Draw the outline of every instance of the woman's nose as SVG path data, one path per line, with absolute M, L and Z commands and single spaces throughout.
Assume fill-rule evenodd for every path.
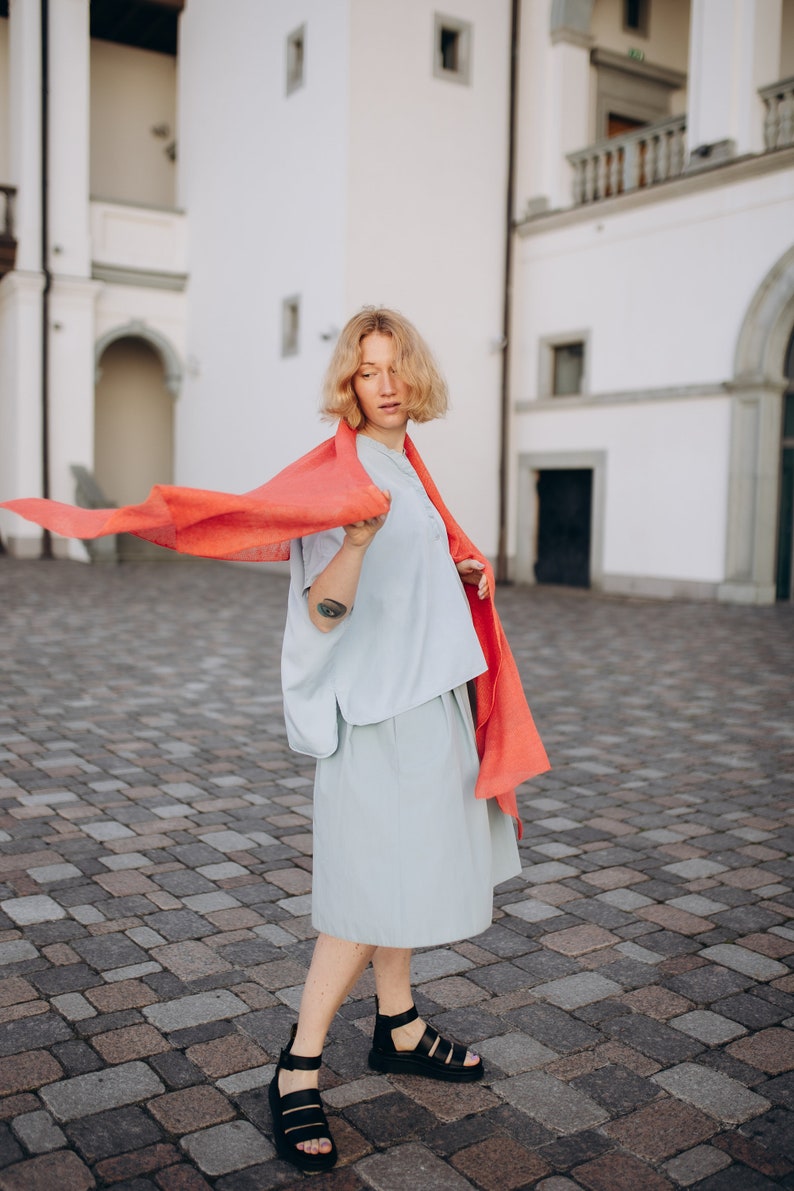
M 381 381 L 381 393 L 386 394 L 390 394 L 394 392 L 394 379 L 390 371 L 383 374 Z

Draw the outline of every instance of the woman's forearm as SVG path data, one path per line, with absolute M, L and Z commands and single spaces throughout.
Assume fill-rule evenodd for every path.
M 330 631 L 348 617 L 353 605 L 368 544 L 355 546 L 347 535 L 338 552 L 315 580 L 308 592 L 308 608 L 311 621 L 322 632 Z

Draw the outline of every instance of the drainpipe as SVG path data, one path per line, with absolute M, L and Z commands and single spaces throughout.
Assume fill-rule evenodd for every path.
M 510 370 L 513 252 L 514 199 L 518 78 L 519 74 L 520 0 L 512 0 L 511 9 L 508 152 L 508 166 L 506 194 L 502 344 L 501 405 L 499 475 L 499 514 L 498 547 L 495 572 L 496 583 L 508 583 L 507 548 L 507 534 L 509 471 L 510 387 Z
M 49 267 L 48 174 L 49 122 L 49 53 L 48 0 L 40 0 L 41 38 L 41 264 L 44 281 L 42 293 L 41 398 L 42 438 L 41 445 L 42 495 L 47 500 L 50 496 L 49 370 L 49 299 L 52 282 L 52 277 Z M 42 534 L 41 559 L 53 559 L 51 533 L 45 529 Z

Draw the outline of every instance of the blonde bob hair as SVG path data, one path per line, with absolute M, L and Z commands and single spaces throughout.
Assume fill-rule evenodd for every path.
M 399 313 L 386 308 L 366 307 L 350 319 L 340 334 L 325 377 L 321 413 L 329 419 L 343 419 L 353 430 L 358 430 L 365 420 L 354 391 L 353 382 L 361 363 L 361 344 L 364 338 L 374 333 L 388 335 L 393 340 L 395 369 L 409 389 L 408 416 L 416 424 L 444 416 L 448 407 L 448 393 L 447 388 L 429 349 L 415 327 Z

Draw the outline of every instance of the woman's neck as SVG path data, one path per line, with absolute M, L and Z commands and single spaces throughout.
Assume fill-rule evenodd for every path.
M 406 435 L 407 427 L 395 428 L 394 430 L 375 427 L 370 424 L 365 424 L 358 433 L 379 442 L 386 447 L 399 453 L 403 452 Z

